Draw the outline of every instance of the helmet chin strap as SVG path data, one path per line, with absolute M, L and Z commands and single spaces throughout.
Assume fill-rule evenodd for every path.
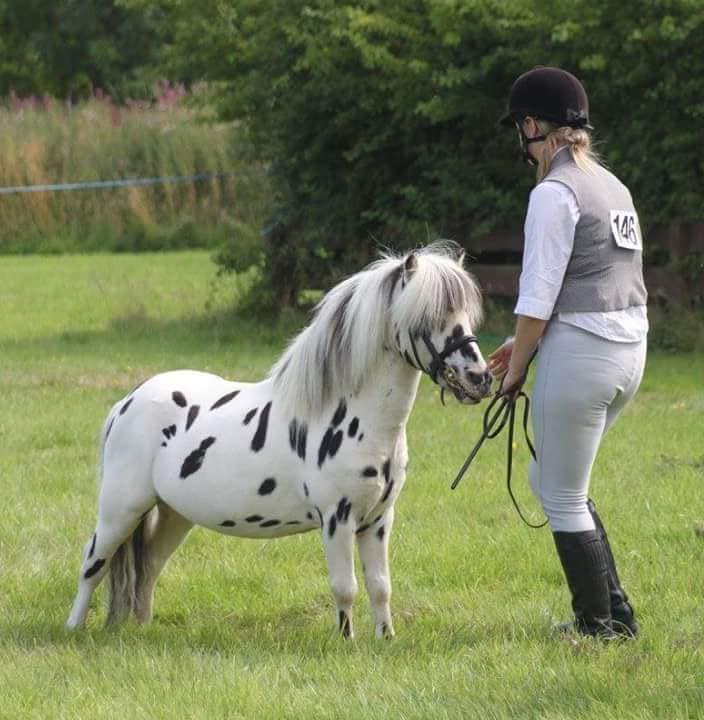
M 530 138 L 526 136 L 521 126 L 518 127 L 522 157 L 528 164 L 535 166 L 538 164 L 536 159 L 529 153 L 529 145 L 532 143 L 544 141 L 547 137 L 541 134 Z

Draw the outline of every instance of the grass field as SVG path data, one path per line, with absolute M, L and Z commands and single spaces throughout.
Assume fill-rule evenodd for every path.
M 334 632 L 334 615 L 321 544 L 316 532 L 276 541 L 246 541 L 195 530 L 164 573 L 157 590 L 155 622 L 104 631 L 104 603 L 96 603 L 87 630 L 71 635 L 63 627 L 75 589 L 81 547 L 94 528 L 96 439 L 107 408 L 147 375 L 171 368 L 194 367 L 245 379 L 261 377 L 296 328 L 293 320 L 273 328 L 233 317 L 227 309 L 236 291 L 231 281 L 218 280 L 206 253 L 0 259 L 0 484 L 3 500 L 0 528 L 0 718 L 268 718 L 663 718 L 672 719 L 704 717 L 704 539 L 695 532 L 704 522 L 704 356 L 651 354 L 640 394 L 604 444 L 593 475 L 593 495 L 608 526 L 623 580 L 638 610 L 643 635 L 635 642 L 607 648 L 589 640 L 575 645 L 550 637 L 551 622 L 568 617 L 568 598 L 548 529 L 533 531 L 521 524 L 504 490 L 503 443 L 487 446 L 458 490 L 451 492 L 448 484 L 479 433 L 480 411 L 452 404 L 443 409 L 435 388 L 424 378 L 409 429 L 410 464 L 408 484 L 399 500 L 391 548 L 396 640 L 375 642 L 364 591 L 356 603 L 357 641 L 344 643 Z M 527 454 L 519 441 L 516 488 L 524 506 L 537 511 L 523 478 Z M 483 336 L 484 349 L 493 349 L 499 338 Z

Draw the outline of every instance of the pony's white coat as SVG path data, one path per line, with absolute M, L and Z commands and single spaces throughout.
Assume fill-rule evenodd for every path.
M 407 454 L 405 429 L 420 377 L 409 356 L 409 337 L 428 332 L 437 348 L 447 347 L 453 337 L 470 334 L 480 319 L 481 297 L 475 284 L 447 246 L 437 244 L 403 257 L 387 256 L 333 288 L 321 302 L 312 321 L 291 344 L 264 381 L 252 384 L 231 382 L 210 374 L 188 370 L 163 373 L 150 379 L 113 407 L 103 429 L 102 477 L 97 528 L 86 546 L 77 596 L 67 624 L 72 628 L 84 623 L 92 592 L 110 567 L 111 583 L 111 620 L 120 620 L 133 610 L 140 621 L 150 618 L 154 586 L 159 572 L 194 523 L 230 535 L 259 538 L 276 537 L 321 527 L 341 632 L 351 634 L 351 605 L 357 590 L 353 562 L 354 539 L 358 545 L 379 636 L 392 634 L 388 549 L 395 501 L 404 483 Z M 446 360 L 462 377 L 487 379 L 486 366 L 475 344 L 449 356 Z M 428 351 L 419 349 L 424 367 L 431 361 Z M 468 394 L 483 395 L 467 380 Z

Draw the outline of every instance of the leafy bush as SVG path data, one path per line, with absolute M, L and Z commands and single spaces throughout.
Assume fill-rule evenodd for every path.
M 666 308 L 658 307 L 651 307 L 649 311 L 650 329 L 648 341 L 650 346 L 673 352 L 704 351 L 704 311 L 680 305 L 671 305 Z

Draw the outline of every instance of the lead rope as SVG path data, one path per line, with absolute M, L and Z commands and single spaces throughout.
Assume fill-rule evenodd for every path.
M 483 430 L 482 434 L 465 461 L 451 485 L 451 489 L 455 489 L 478 453 L 485 440 L 497 437 L 508 423 L 507 456 L 507 490 L 514 506 L 523 522 L 530 527 L 536 529 L 542 528 L 547 524 L 548 520 L 535 525 L 526 518 L 515 497 L 512 488 L 512 475 L 513 445 L 516 405 L 518 400 L 522 398 L 524 402 L 523 415 L 523 426 L 524 436 L 533 460 L 537 460 L 535 449 L 528 432 L 528 419 L 530 404 L 529 396 L 521 390 L 513 396 L 501 395 L 501 386 L 489 404 L 484 413 L 482 423 Z M 499 400 L 501 400 L 497 409 L 492 414 L 492 410 Z

